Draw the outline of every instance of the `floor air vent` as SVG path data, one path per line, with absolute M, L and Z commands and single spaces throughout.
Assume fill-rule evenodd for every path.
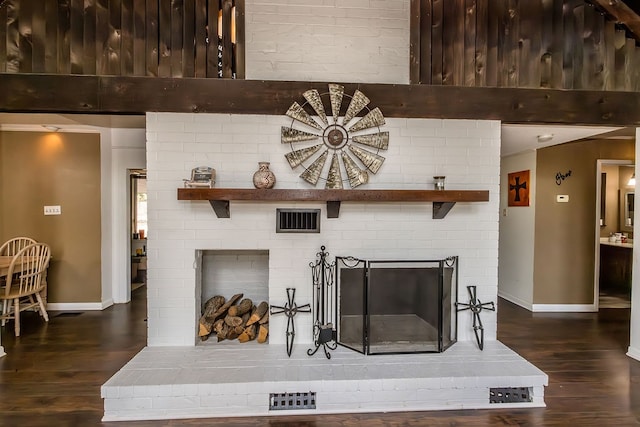
M 320 209 L 276 209 L 277 216 L 276 233 L 320 233 Z
M 524 387 L 515 387 L 513 388 L 490 388 L 490 403 L 513 403 L 532 402 L 532 396 L 531 398 L 530 388 Z
M 301 393 L 270 393 L 269 404 L 269 410 L 281 410 L 304 409 L 316 409 L 316 392 L 303 392 Z

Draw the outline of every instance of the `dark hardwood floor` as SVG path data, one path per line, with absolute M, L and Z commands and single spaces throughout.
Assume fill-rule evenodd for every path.
M 626 356 L 629 332 L 629 309 L 604 309 L 594 314 L 533 314 L 501 299 L 498 304 L 498 335 L 500 340 L 546 372 L 550 378 L 545 397 L 547 408 L 502 410 L 483 410 L 250 418 L 205 419 L 104 423 L 110 426 L 299 426 L 574 426 L 640 426 L 640 363 Z M 113 306 L 103 312 L 51 313 L 51 320 L 47 325 L 34 313 L 26 313 L 23 319 L 21 338 L 14 339 L 12 323 L 2 329 L 2 343 L 8 355 L 0 359 L 0 426 L 99 426 L 103 411 L 100 386 L 146 344 L 146 286 L 135 291 L 131 304 Z

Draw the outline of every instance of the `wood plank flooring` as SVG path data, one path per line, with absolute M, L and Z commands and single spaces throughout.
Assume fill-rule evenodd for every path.
M 498 336 L 500 340 L 547 373 L 551 377 L 544 397 L 548 408 L 501 410 L 483 410 L 315 416 L 180 420 L 101 423 L 103 404 L 100 395 L 100 386 L 146 344 L 146 286 L 134 291 L 131 304 L 113 306 L 101 312 L 51 313 L 51 320 L 47 325 L 34 313 L 26 313 L 23 318 L 21 338 L 14 339 L 12 323 L 2 329 L 2 342 L 8 355 L 0 359 L 0 426 L 91 426 L 95 425 L 144 427 L 167 426 L 268 426 L 275 427 L 372 426 L 640 426 L 640 363 L 626 356 L 629 332 L 629 309 L 604 309 L 594 314 L 533 314 L 501 299 L 498 304 Z

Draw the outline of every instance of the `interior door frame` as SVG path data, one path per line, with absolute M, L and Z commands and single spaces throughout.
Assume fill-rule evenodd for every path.
M 595 207 L 596 211 L 595 232 L 595 249 L 594 272 L 594 307 L 595 311 L 599 311 L 600 265 L 600 222 L 602 195 L 602 184 L 601 177 L 603 164 L 604 165 L 629 166 L 634 164 L 634 161 L 630 160 L 614 159 L 598 159 L 596 162 L 596 200 Z

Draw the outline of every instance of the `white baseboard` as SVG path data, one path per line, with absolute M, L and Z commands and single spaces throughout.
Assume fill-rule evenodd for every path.
M 598 310 L 594 304 L 532 304 L 532 312 L 597 312 Z
M 509 294 L 502 292 L 498 289 L 498 296 L 512 303 L 517 305 L 530 311 L 532 311 L 532 304 L 519 298 Z
M 102 310 L 114 304 L 112 299 L 99 303 L 92 302 L 74 303 L 47 303 L 47 311 L 98 311 Z
M 628 356 L 636 360 L 640 361 L 640 349 L 629 346 L 628 349 L 627 356 Z

